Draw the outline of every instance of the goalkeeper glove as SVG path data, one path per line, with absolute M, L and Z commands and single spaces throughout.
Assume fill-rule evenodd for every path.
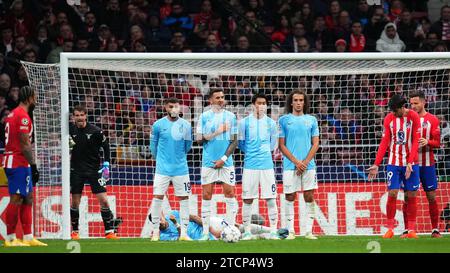
M 72 138 L 73 137 L 69 136 L 69 148 L 71 152 L 73 148 L 76 144 Z
M 105 161 L 102 166 L 102 168 L 97 172 L 100 173 L 101 173 L 101 178 L 100 176 L 99 181 L 100 185 L 104 186 L 109 180 L 110 178 L 110 173 L 109 166 L 110 166 L 109 162 Z
M 36 164 L 31 164 L 32 176 L 32 182 L 33 186 L 35 186 L 39 180 L 39 177 L 40 175 Z

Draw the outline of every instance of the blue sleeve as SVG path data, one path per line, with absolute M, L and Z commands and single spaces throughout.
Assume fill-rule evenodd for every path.
M 231 121 L 231 135 L 236 135 L 238 134 L 237 119 L 235 115 L 233 113 Z
M 241 151 L 245 153 L 245 130 L 246 120 L 244 117 L 239 123 L 238 140 L 238 147 Z
M 279 126 L 278 124 L 279 130 L 279 138 L 285 138 L 285 133 L 284 122 L 284 118 L 282 117 L 280 117 L 279 122 Z
M 314 116 L 313 119 L 313 123 L 311 129 L 311 136 L 314 137 L 318 137 L 320 133 L 317 119 Z
M 152 130 L 151 138 L 150 143 L 150 151 L 153 156 L 154 159 L 156 159 L 157 155 L 157 147 L 159 136 L 159 128 L 158 124 L 160 123 L 154 123 Z
M 196 130 L 196 134 L 201 135 L 205 134 L 204 133 L 203 128 L 203 114 L 201 114 L 199 119 L 198 120 Z
M 276 123 L 272 120 L 270 120 L 270 141 L 271 139 L 270 144 L 271 151 L 274 151 L 277 145 L 278 139 L 278 129 Z
M 185 142 L 185 150 L 187 154 L 190 150 L 191 150 L 193 142 L 192 137 L 192 126 L 187 122 L 188 129 L 186 130 L 184 138 Z
M 166 18 L 163 22 L 164 25 L 166 26 L 170 26 L 176 23 L 177 23 L 177 19 L 173 17 L 166 17 Z

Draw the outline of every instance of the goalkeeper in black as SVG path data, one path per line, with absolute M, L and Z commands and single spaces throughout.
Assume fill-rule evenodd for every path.
M 92 193 L 96 195 L 101 207 L 101 215 L 105 229 L 105 239 L 118 239 L 117 234 L 117 227 L 122 223 L 122 218 L 115 219 L 108 203 L 106 191 L 106 184 L 109 180 L 109 169 L 110 153 L 109 144 L 101 129 L 87 122 L 87 109 L 83 106 L 79 105 L 74 107 L 73 112 L 73 117 L 74 123 L 70 123 L 70 135 L 71 159 L 70 188 L 72 197 L 71 208 L 71 218 L 72 230 L 71 237 L 74 241 L 79 239 L 79 207 L 82 194 L 85 183 L 89 183 Z M 101 165 L 101 159 L 100 154 L 103 149 L 103 162 Z

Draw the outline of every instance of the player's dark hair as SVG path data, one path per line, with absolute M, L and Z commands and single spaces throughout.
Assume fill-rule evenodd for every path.
M 261 93 L 257 93 L 259 94 L 255 94 L 252 98 L 251 102 L 253 103 L 251 104 L 254 104 L 258 98 L 262 98 L 265 99 L 267 105 L 269 103 L 268 99 L 266 95 Z
M 407 102 L 407 100 L 402 96 L 398 94 L 396 94 L 392 96 L 389 102 L 389 106 L 390 110 L 394 112 L 398 109 L 404 106 Z
M 76 105 L 73 109 L 72 113 L 74 113 L 76 111 L 81 112 L 85 112 L 83 113 L 87 114 L 87 110 L 85 106 L 80 104 L 81 105 Z
M 168 97 L 170 98 L 166 98 L 164 101 L 164 105 L 171 103 L 179 103 L 179 99 L 175 97 Z
M 208 96 L 209 99 L 212 98 L 215 93 L 219 92 L 223 92 L 225 91 L 221 88 L 215 88 L 217 87 L 210 89 Z
M 34 89 L 27 85 L 20 88 L 19 93 L 19 102 L 26 103 L 28 99 L 35 95 Z
M 305 91 L 300 89 L 295 89 L 297 90 L 293 90 L 287 97 L 286 100 L 285 111 L 287 114 L 292 113 L 293 107 L 292 108 L 293 96 L 296 95 L 303 95 L 304 99 L 304 103 L 303 112 L 305 114 L 309 113 L 309 99 Z
M 418 97 L 423 100 L 425 100 L 425 93 L 422 91 L 414 91 L 410 94 L 410 98 L 417 97 Z

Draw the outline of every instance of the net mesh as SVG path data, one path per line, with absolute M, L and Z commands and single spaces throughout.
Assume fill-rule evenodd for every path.
M 319 189 L 316 193 L 316 219 L 313 230 L 320 234 L 380 234 L 386 231 L 385 220 L 387 196 L 385 171 L 382 167 L 377 180 L 368 183 L 366 168 L 372 164 L 381 138 L 383 119 L 388 112 L 387 105 L 390 96 L 399 93 L 407 96 L 413 90 L 423 90 L 427 98 L 427 110 L 439 117 L 441 124 L 441 148 L 435 150 L 437 171 L 440 183 L 437 195 L 440 211 L 450 202 L 450 160 L 449 91 L 450 62 L 448 58 L 428 60 L 360 60 L 338 61 L 276 60 L 146 60 L 119 59 L 114 60 L 69 60 L 69 108 L 80 103 L 85 104 L 88 110 L 88 121 L 102 128 L 110 143 L 112 160 L 111 179 L 107 188 L 110 204 L 115 215 L 125 218 L 118 234 L 123 237 L 145 237 L 150 235 L 151 226 L 147 218 L 152 198 L 154 166 L 149 150 L 152 124 L 164 115 L 162 100 L 173 95 L 181 100 L 183 117 L 191 122 L 194 128 L 200 115 L 208 105 L 207 95 L 211 87 L 219 86 L 224 89 L 228 110 L 236 114 L 239 120 L 249 114 L 252 94 L 265 93 L 271 99 L 267 114 L 276 121 L 284 112 L 286 95 L 293 89 L 305 89 L 311 100 L 310 112 L 319 120 L 321 145 L 316 157 Z M 42 177 L 36 191 L 35 233 L 40 237 L 59 237 L 61 233 L 61 174 L 60 73 L 59 66 L 24 63 L 30 82 L 38 91 L 38 103 L 35 114 L 37 155 Z M 98 203 L 87 186 L 80 207 L 80 233 L 82 237 L 96 237 L 104 235 Z M 190 199 L 191 213 L 200 215 L 201 195 L 200 177 L 201 159 L 201 147 L 195 144 L 188 157 L 193 192 Z M 277 149 L 273 154 L 278 184 L 278 204 L 280 208 L 280 227 L 284 227 L 284 197 L 282 193 L 282 155 Z M 419 190 L 418 232 L 429 232 L 431 228 L 425 192 Z M 306 216 L 304 199 L 299 195 L 296 202 L 295 230 L 299 234 L 303 234 Z M 240 209 L 242 204 L 240 183 L 243 163 L 243 154 L 237 149 L 234 155 L 236 171 L 237 197 Z M 216 185 L 212 204 L 213 214 L 222 215 L 226 212 L 221 187 Z M 401 232 L 404 227 L 400 203 L 403 197 L 400 192 L 396 217 L 396 231 Z M 165 210 L 179 208 L 171 186 L 165 204 Z M 265 201 L 254 202 L 253 213 L 261 214 L 268 222 Z M 241 222 L 241 209 L 236 220 Z M 444 228 L 445 221 L 441 220 L 440 227 Z

